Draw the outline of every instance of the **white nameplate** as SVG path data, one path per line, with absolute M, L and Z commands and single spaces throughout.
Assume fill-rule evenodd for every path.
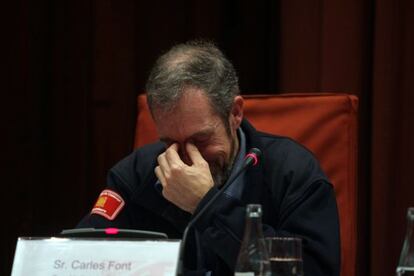
M 34 276 L 78 276 L 103 275 L 107 276 L 118 275 L 176 275 L 180 241 L 175 240 L 161 241 L 123 240 L 107 240 L 99 239 L 57 238 L 38 239 L 26 238 L 19 238 L 17 244 L 13 265 L 12 276 L 25 276 L 29 275 Z

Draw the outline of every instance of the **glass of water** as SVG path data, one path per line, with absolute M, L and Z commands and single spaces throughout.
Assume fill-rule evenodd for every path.
M 414 207 L 410 207 L 407 211 L 407 215 L 406 220 L 407 218 L 406 234 L 401 252 L 399 261 L 398 266 L 396 270 L 396 276 L 414 276 Z
M 302 240 L 297 237 L 272 237 L 265 239 L 269 255 L 271 267 L 272 275 L 275 276 L 303 276 L 302 244 Z

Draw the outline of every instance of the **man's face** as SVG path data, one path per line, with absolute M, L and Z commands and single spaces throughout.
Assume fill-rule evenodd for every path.
M 209 165 L 212 176 L 216 185 L 222 185 L 226 180 L 231 169 L 234 158 L 238 149 L 238 141 L 236 131 L 240 124 L 242 119 L 241 102 L 240 106 L 236 103 L 236 110 L 231 113 L 229 117 L 229 132 L 226 127 L 219 115 L 215 114 L 207 98 L 199 89 L 193 88 L 188 88 L 183 95 L 176 106 L 172 111 L 166 112 L 156 109 L 153 113 L 155 122 L 160 139 L 168 146 L 177 143 L 179 147 L 178 151 L 182 161 L 189 165 L 193 165 L 185 149 L 186 143 L 191 143 L 195 145 Z

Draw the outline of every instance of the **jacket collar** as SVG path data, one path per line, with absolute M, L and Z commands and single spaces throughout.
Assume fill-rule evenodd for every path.
M 244 118 L 241 125 L 246 137 L 246 151 L 248 151 L 252 148 L 257 148 L 262 151 L 262 155 L 257 165 L 250 168 L 246 171 L 246 181 L 242 197 L 242 202 L 246 204 L 251 203 L 259 203 L 261 197 L 264 184 L 263 181 L 263 176 L 264 164 L 265 156 L 264 147 L 259 138 L 256 129 Z

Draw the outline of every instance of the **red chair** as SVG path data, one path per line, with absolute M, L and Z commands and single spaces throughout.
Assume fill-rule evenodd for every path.
M 341 242 L 341 276 L 351 276 L 356 274 L 357 230 L 357 122 L 358 100 L 356 96 L 344 94 L 330 94 L 326 93 L 314 94 L 307 93 L 304 94 L 264 95 L 244 96 L 245 104 L 244 115 L 257 129 L 270 133 L 288 136 L 303 144 L 315 154 L 334 186 L 339 210 Z M 145 95 L 139 95 L 138 100 L 138 110 L 135 141 L 135 148 L 157 140 L 157 134 L 148 109 Z

